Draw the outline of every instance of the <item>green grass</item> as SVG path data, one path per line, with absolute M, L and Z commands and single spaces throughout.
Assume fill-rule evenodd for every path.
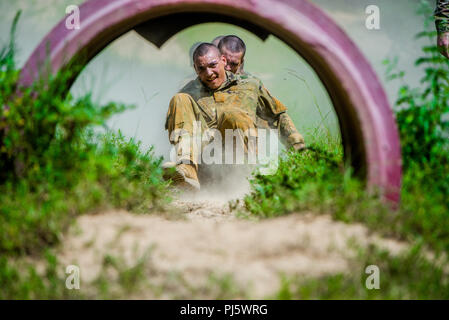
M 401 202 L 398 210 L 393 210 L 379 200 L 375 193 L 366 193 L 364 184 L 351 174 L 351 169 L 344 166 L 341 146 L 319 138 L 302 153 L 289 152 L 281 158 L 277 174 L 270 176 L 256 175 L 252 182 L 252 193 L 244 199 L 245 205 L 250 214 L 262 217 L 273 217 L 297 211 L 311 211 L 319 213 L 330 213 L 335 219 L 347 222 L 362 222 L 372 229 L 382 233 L 411 241 L 422 240 L 434 250 L 449 251 L 449 175 L 448 123 L 441 118 L 449 112 L 449 84 L 447 76 L 449 72 L 449 61 L 437 53 L 435 31 L 419 33 L 418 37 L 428 37 L 432 44 L 423 48 L 423 56 L 416 61 L 417 68 L 424 63 L 431 63 L 426 70 L 420 88 L 412 88 L 403 82 L 395 108 L 402 146 L 404 172 L 401 193 Z M 404 72 L 395 72 L 395 63 L 388 62 L 387 75 L 389 79 L 403 79 Z M 423 0 L 420 10 L 427 18 L 430 9 L 429 5 Z
M 256 175 L 252 181 L 252 192 L 244 198 L 245 207 L 249 214 L 264 218 L 270 218 L 296 212 L 313 212 L 319 214 L 330 214 L 334 219 L 348 223 L 355 222 L 362 222 L 370 228 L 382 234 L 410 241 L 424 240 L 432 249 L 449 251 L 449 215 L 447 194 L 440 192 L 434 180 L 428 179 L 435 173 L 433 168 L 418 166 L 408 169 L 404 174 L 400 208 L 393 211 L 389 205 L 379 200 L 375 193 L 370 194 L 366 192 L 364 184 L 356 178 L 352 176 L 350 170 L 346 170 L 341 159 L 341 152 L 338 147 L 332 151 L 327 151 L 322 147 L 315 145 L 312 149 L 300 153 L 290 152 L 280 159 L 278 171 L 275 175 Z
M 279 291 L 271 298 L 287 300 L 322 299 L 449 299 L 449 277 L 444 268 L 445 264 L 432 262 L 422 256 L 421 247 L 417 246 L 396 256 L 391 255 L 388 251 L 374 247 L 370 247 L 365 250 L 361 250 L 351 269 L 344 273 L 333 274 L 313 279 L 297 276 L 283 277 Z M 366 283 L 370 274 L 366 273 L 366 266 L 375 265 L 379 267 L 379 288 L 368 288 Z
M 38 180 L 21 179 L 15 183 L 9 182 L 0 186 L 0 201 L 2 205 L 0 209 L 0 252 L 17 255 L 34 253 L 47 246 L 56 244 L 73 219 L 79 214 L 114 208 L 121 208 L 135 212 L 150 212 L 154 210 L 164 210 L 164 204 L 168 202 L 167 193 L 167 184 L 162 181 L 162 170 L 160 166 L 161 159 L 155 159 L 150 151 L 144 154 L 139 151 L 139 145 L 131 141 L 127 141 L 123 136 L 108 133 L 98 145 L 90 145 L 91 150 L 85 152 L 86 159 L 77 163 L 77 169 L 47 173 L 38 172 L 43 178 Z
M 31 263 L 23 259 L 12 259 L 4 255 L 0 256 L 0 299 L 68 299 L 78 299 L 82 297 L 79 291 L 75 290 L 68 290 L 65 286 L 65 278 L 58 272 L 63 269 L 58 263 L 57 259 L 50 251 L 46 251 L 41 259 L 43 270 L 39 270 Z
M 11 261 L 5 257 L 0 257 L 0 299 L 150 299 L 250 299 L 246 288 L 242 287 L 236 282 L 231 274 L 224 274 L 212 273 L 200 281 L 190 282 L 183 274 L 178 271 L 160 273 L 152 265 L 152 252 L 149 250 L 132 263 L 119 255 L 107 254 L 103 255 L 103 262 L 99 271 L 91 282 L 85 282 L 81 273 L 79 290 L 66 288 L 66 278 L 68 274 L 63 273 L 65 269 L 57 260 L 56 256 L 49 251 L 45 252 L 44 260 L 40 261 L 45 268 L 39 271 L 36 266 L 22 260 Z

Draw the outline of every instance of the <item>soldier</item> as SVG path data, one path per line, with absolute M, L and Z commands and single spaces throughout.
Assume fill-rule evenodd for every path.
M 435 10 L 435 20 L 436 28 L 438 33 L 437 44 L 440 50 L 441 54 L 448 58 L 449 58 L 449 0 L 437 0 L 437 6 Z
M 239 75 L 243 76 L 252 77 L 256 79 L 254 80 L 260 81 L 259 79 L 251 74 L 244 71 L 244 59 L 246 51 L 246 45 L 242 39 L 235 35 L 229 35 L 225 36 L 221 36 L 214 39 L 221 38 L 217 47 L 218 47 L 222 55 L 225 56 L 227 63 L 225 69 Z M 258 128 L 263 128 L 267 129 L 271 127 L 268 122 L 260 117 L 256 116 L 256 124 Z M 293 120 L 286 114 L 285 115 L 284 123 L 294 128 Z M 291 129 L 294 131 L 295 129 Z
M 225 56 L 227 63 L 225 70 L 233 72 L 235 74 L 246 74 L 243 69 L 244 65 L 244 58 L 246 51 L 246 46 L 244 42 L 238 37 L 234 35 L 223 36 L 219 42 L 217 46 L 220 50 L 221 54 Z
M 265 120 L 273 127 L 280 129 L 281 141 L 288 146 L 300 151 L 305 147 L 303 137 L 298 132 L 286 113 L 287 109 L 280 101 L 270 95 L 261 82 L 253 77 L 235 75 L 231 72 L 225 70 L 226 59 L 220 52 L 217 47 L 210 43 L 203 43 L 195 49 L 193 56 L 194 68 L 198 76 L 195 80 L 191 81 L 172 98 L 169 105 L 165 126 L 169 134 L 170 143 L 177 146 L 176 174 L 172 179 L 176 182 L 192 186 L 199 189 L 197 157 L 190 143 L 182 143 L 194 139 L 194 123 L 200 123 L 203 132 L 210 128 L 218 130 L 224 138 L 226 129 L 239 130 L 243 132 L 254 132 L 257 127 L 256 117 L 260 117 Z M 248 151 L 248 137 L 241 137 Z

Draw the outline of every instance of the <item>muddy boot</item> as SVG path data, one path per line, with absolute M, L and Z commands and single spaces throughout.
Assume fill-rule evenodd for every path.
M 200 185 L 197 174 L 197 170 L 194 165 L 186 164 L 180 164 L 176 165 L 170 162 L 163 165 L 164 173 L 163 178 L 166 180 L 172 180 L 175 186 L 179 187 L 183 189 L 192 190 L 200 190 Z

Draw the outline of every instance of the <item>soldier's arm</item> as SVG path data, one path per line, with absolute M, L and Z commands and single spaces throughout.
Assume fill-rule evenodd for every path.
M 437 5 L 434 13 L 435 19 L 435 23 L 438 34 L 437 43 L 441 53 L 446 57 L 449 58 L 449 0 L 437 0 Z
M 270 127 L 275 127 L 279 130 L 281 142 L 288 148 L 292 147 L 297 150 L 300 150 L 305 148 L 304 138 L 297 130 L 292 120 L 287 113 L 287 108 L 276 98 L 271 95 L 265 87 L 261 84 L 259 87 L 259 105 L 261 108 L 260 112 L 264 118 L 268 121 Z
M 288 114 L 285 112 L 280 114 L 278 122 L 278 127 L 280 131 L 281 142 L 289 148 L 292 147 L 296 150 L 301 150 L 305 148 L 305 144 L 303 136 L 298 132 L 292 120 Z

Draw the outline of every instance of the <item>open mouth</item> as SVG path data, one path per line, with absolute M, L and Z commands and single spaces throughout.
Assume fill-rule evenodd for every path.
M 216 77 L 212 79 L 208 79 L 207 81 L 210 85 L 214 85 L 218 78 Z

